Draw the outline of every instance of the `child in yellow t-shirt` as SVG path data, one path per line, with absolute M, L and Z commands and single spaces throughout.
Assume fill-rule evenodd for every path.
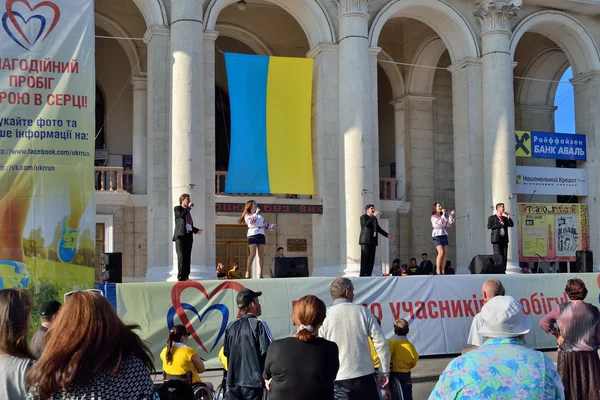
M 227 272 L 227 279 L 241 279 L 242 277 L 241 272 L 239 269 L 239 265 L 236 261 L 233 266 L 232 269 Z
M 409 331 L 409 325 L 407 321 L 403 319 L 395 320 L 394 327 L 394 332 L 397 336 L 388 342 L 391 355 L 391 376 L 398 380 L 402 388 L 404 400 L 412 400 L 412 391 L 411 370 L 416 366 L 419 356 L 413 344 L 406 337 Z
M 370 351 L 373 359 L 374 361 L 374 369 L 376 373 L 380 367 L 380 363 L 379 358 L 374 347 L 374 343 L 373 343 L 371 338 L 369 337 L 368 339 L 370 347 Z M 381 325 L 381 321 L 378 317 L 374 317 L 379 325 L 380 327 Z

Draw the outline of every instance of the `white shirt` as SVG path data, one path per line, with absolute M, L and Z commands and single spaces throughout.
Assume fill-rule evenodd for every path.
M 431 216 L 431 221 L 433 229 L 432 233 L 432 237 L 447 235 L 446 227 L 450 227 L 454 224 L 454 219 L 451 214 L 448 219 L 446 216 L 447 215 L 439 216 L 435 214 Z
M 244 219 L 248 227 L 247 237 L 260 234 L 265 235 L 264 229 L 272 230 L 274 225 L 267 224 L 263 216 L 259 212 L 254 214 L 246 214 Z
M 468 338 L 467 343 L 473 346 L 481 346 L 485 342 L 486 338 L 480 335 L 479 331 L 483 325 L 483 320 L 478 312 L 475 316 L 472 322 Z

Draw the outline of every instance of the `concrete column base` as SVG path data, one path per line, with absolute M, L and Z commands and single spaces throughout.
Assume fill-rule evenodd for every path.
M 189 278 L 191 280 L 217 280 L 216 269 L 211 266 L 192 265 L 191 266 Z M 177 280 L 178 269 L 177 266 L 174 266 L 169 273 L 168 282 L 176 282 Z
M 146 276 L 146 282 L 163 282 L 167 281 L 170 276 L 171 267 L 167 266 L 154 266 L 149 268 L 148 268 Z
M 522 274 L 522 271 L 517 262 L 512 261 L 508 261 L 507 264 L 506 270 L 506 274 Z
M 358 277 L 360 273 L 360 264 L 358 263 L 356 264 L 348 264 L 341 267 L 345 267 L 343 271 L 343 276 L 348 277 Z

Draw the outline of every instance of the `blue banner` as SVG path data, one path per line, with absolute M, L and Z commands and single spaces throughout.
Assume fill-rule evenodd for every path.
M 585 161 L 587 152 L 586 147 L 586 135 L 553 133 L 529 131 L 517 131 L 515 135 L 516 142 L 515 147 L 517 157 L 574 160 Z

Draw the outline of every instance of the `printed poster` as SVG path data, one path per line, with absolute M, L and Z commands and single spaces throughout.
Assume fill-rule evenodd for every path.
M 538 203 L 519 203 L 519 261 L 524 262 L 538 261 L 541 259 L 547 261 L 575 261 L 577 250 L 587 250 L 589 246 L 587 204 L 560 204 Z
M 0 288 L 25 287 L 34 291 L 35 307 L 49 298 L 62 299 L 62 294 L 77 288 L 94 286 L 95 247 L 94 151 L 95 103 L 94 5 L 92 0 L 0 0 L 0 163 Z

